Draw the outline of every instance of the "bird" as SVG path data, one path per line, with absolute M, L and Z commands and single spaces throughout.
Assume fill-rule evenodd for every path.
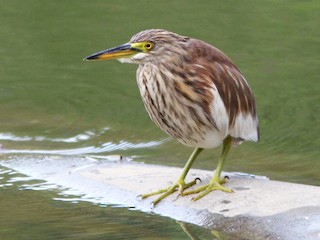
M 246 141 L 258 142 L 260 138 L 255 98 L 248 83 L 239 69 L 227 55 L 217 48 L 201 40 L 181 35 L 162 29 L 148 29 L 135 34 L 127 43 L 95 53 L 83 59 L 86 60 L 103 60 L 116 59 L 123 63 L 137 64 L 136 80 L 144 106 L 152 121 L 163 131 L 184 145 L 194 148 L 177 182 L 172 185 L 154 192 L 140 195 L 143 199 L 152 196 L 160 194 L 153 202 L 154 206 L 177 190 L 180 196 L 196 194 L 191 200 L 196 201 L 217 189 L 230 194 L 234 190 L 223 186 L 227 178 L 221 178 L 221 174 L 226 158 L 231 146 L 237 146 Z M 187 183 L 185 179 L 189 170 L 200 153 L 205 149 L 218 148 L 222 144 L 222 151 L 212 178 L 208 183 L 195 189 L 189 188 L 197 183 L 197 179 Z

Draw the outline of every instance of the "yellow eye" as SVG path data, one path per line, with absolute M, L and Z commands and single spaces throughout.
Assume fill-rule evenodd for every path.
M 154 47 L 154 44 L 151 42 L 147 42 L 145 45 L 145 49 L 150 50 Z

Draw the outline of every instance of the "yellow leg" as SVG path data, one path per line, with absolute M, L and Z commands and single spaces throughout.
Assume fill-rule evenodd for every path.
M 173 185 L 167 188 L 163 189 L 147 194 L 141 195 L 142 199 L 155 195 L 163 193 L 162 194 L 162 195 L 152 202 L 155 205 L 178 189 L 180 194 L 182 195 L 183 191 L 193 185 L 196 184 L 196 179 L 188 183 L 185 183 L 185 178 L 194 161 L 203 149 L 201 148 L 195 148 L 193 152 L 189 158 L 184 168 L 182 173 L 177 182 Z
M 226 192 L 234 192 L 230 189 L 222 186 L 223 183 L 225 183 L 225 179 L 221 179 L 221 172 L 223 168 L 225 160 L 229 151 L 231 146 L 232 139 L 229 135 L 224 141 L 223 144 L 223 148 L 222 153 L 219 160 L 214 176 L 209 183 L 196 189 L 188 191 L 183 193 L 183 195 L 187 195 L 191 194 L 200 193 L 195 197 L 191 200 L 196 201 L 203 197 L 212 191 L 216 190 L 220 190 Z

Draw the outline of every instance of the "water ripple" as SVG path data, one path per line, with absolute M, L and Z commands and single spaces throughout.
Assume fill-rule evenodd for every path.
M 165 142 L 169 140 L 167 139 L 163 139 L 165 140 L 137 143 L 133 143 L 125 141 L 121 141 L 117 143 L 112 142 L 108 142 L 103 144 L 100 146 L 90 146 L 79 148 L 64 149 L 56 150 L 43 150 L 15 149 L 3 149 L 2 148 L 1 153 L 21 153 L 28 154 L 26 153 L 41 154 L 47 154 L 70 155 L 74 155 L 95 154 L 99 153 L 110 152 L 120 150 L 127 150 L 132 149 L 147 148 L 154 147 L 160 145 Z
M 85 141 L 90 139 L 101 135 L 110 129 L 106 127 L 104 128 L 98 132 L 90 131 L 86 131 L 75 136 L 70 137 L 66 138 L 50 138 L 43 136 L 37 136 L 33 137 L 27 136 L 18 136 L 11 133 L 0 133 L 0 140 L 13 141 L 44 141 L 59 142 L 72 143 L 76 143 L 81 141 Z
M 0 143 L 0 153 L 21 153 L 28 154 L 26 153 L 41 154 L 50 154 L 69 155 L 73 155 L 94 154 L 99 153 L 110 152 L 120 150 L 124 150 L 146 148 L 154 147 L 162 144 L 171 139 L 167 138 L 162 140 L 156 141 L 133 143 L 128 141 L 122 140 L 118 142 L 109 142 L 103 143 L 98 146 L 87 146 L 78 148 L 58 149 L 50 150 L 32 149 L 34 150 L 26 149 L 5 149 Z M 100 136 L 110 129 L 106 127 L 99 132 L 93 131 L 86 131 L 71 137 L 65 138 L 51 138 L 43 136 L 37 136 L 33 137 L 29 136 L 18 136 L 11 133 L 0 133 L 0 140 L 13 141 L 26 141 L 45 141 L 54 142 L 73 143 L 77 143 L 83 141 L 87 141 L 95 137 Z

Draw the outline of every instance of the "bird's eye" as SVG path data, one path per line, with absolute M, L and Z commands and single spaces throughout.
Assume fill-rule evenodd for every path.
M 151 50 L 153 48 L 154 44 L 152 42 L 148 42 L 145 44 L 145 48 L 148 50 Z

